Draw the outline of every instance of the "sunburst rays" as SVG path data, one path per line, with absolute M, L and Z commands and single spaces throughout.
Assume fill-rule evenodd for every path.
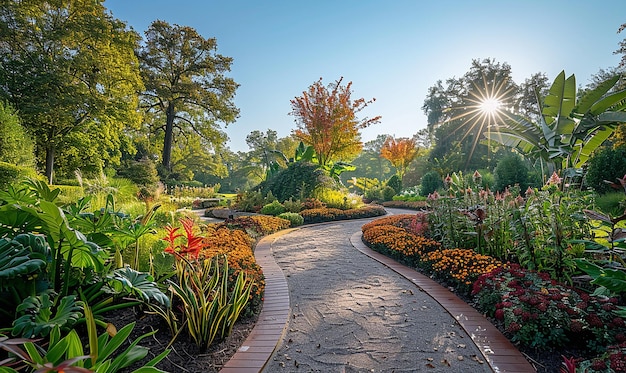
M 512 106 L 516 88 L 515 84 L 510 84 L 509 78 L 501 79 L 488 79 L 484 74 L 482 77 L 482 84 L 476 82 L 472 82 L 472 88 L 468 90 L 468 94 L 461 101 L 461 105 L 449 109 L 457 114 L 445 121 L 450 122 L 458 121 L 459 125 L 448 135 L 450 136 L 459 131 L 464 131 L 463 135 L 460 140 L 460 142 L 464 141 L 470 134 L 474 136 L 470 152 L 467 158 L 466 166 L 472 157 L 481 136 L 486 133 L 488 138 L 490 133 L 491 128 L 503 122 L 507 115 L 506 108 Z

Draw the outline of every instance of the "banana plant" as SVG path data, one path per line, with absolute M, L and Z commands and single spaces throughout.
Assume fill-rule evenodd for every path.
M 600 146 L 614 131 L 619 124 L 626 122 L 626 90 L 609 93 L 619 80 L 619 75 L 607 80 L 585 93 L 577 100 L 575 75 L 566 78 L 563 70 L 555 79 L 543 101 L 538 101 L 541 115 L 537 123 L 523 116 L 508 112 L 501 112 L 502 121 L 486 132 L 487 140 L 516 149 L 532 158 L 546 162 L 549 172 L 569 169 L 569 174 L 574 174 L 573 170 L 580 169 L 590 157 L 592 152 Z

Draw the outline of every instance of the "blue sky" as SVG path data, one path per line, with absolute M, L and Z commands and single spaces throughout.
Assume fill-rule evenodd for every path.
M 345 82 L 352 81 L 353 98 L 376 98 L 376 102 L 360 113 L 360 117 L 382 115 L 382 121 L 362 131 L 362 141 L 373 140 L 379 133 L 408 138 L 427 125 L 421 107 L 429 88 L 439 80 L 462 76 L 469 70 L 472 59 L 491 58 L 511 66 L 515 83 L 521 83 L 535 72 L 545 72 L 551 82 L 562 69 L 568 75 L 575 74 L 578 85 L 585 85 L 598 70 L 618 66 L 620 56 L 613 54 L 621 40 L 626 39 L 626 31 L 617 34 L 618 27 L 626 21 L 626 2 L 622 0 L 473 0 L 265 0 L 106 0 L 104 4 L 116 18 L 123 20 L 141 35 L 155 19 L 194 28 L 205 37 L 216 37 L 219 53 L 234 59 L 229 75 L 240 85 L 234 102 L 240 110 L 240 118 L 225 129 L 230 139 L 227 145 L 234 151 L 248 151 L 245 136 L 252 131 L 274 129 L 283 138 L 296 128 L 289 101 L 299 95 L 319 78 L 326 84 L 343 77 Z

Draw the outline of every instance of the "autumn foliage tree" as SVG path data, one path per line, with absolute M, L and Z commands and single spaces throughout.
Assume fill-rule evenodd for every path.
M 418 154 L 418 149 L 415 139 L 401 138 L 396 139 L 390 136 L 385 141 L 381 149 L 381 157 L 390 161 L 392 165 L 396 168 L 398 177 L 402 179 L 409 164 L 415 159 Z
M 312 146 L 316 151 L 318 163 L 322 166 L 326 166 L 330 162 L 349 159 L 357 155 L 361 150 L 363 145 L 360 138 L 360 130 L 380 121 L 380 116 L 370 118 L 358 119 L 356 114 L 376 100 L 367 101 L 363 98 L 352 100 L 351 95 L 352 82 L 342 86 L 342 78 L 324 87 L 321 78 L 304 91 L 302 95 L 291 100 L 292 112 L 298 127 L 294 132 L 295 136 L 304 143 Z

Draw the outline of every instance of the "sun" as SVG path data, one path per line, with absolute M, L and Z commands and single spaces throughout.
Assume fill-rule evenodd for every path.
M 472 82 L 472 86 L 464 100 L 463 104 L 455 108 L 458 114 L 447 120 L 450 121 L 460 120 L 460 125 L 452 130 L 450 134 L 460 131 L 464 132 L 460 141 L 464 141 L 467 136 L 473 136 L 472 146 L 468 155 L 468 163 L 472 156 L 475 149 L 483 135 L 489 139 L 491 130 L 506 121 L 508 104 L 514 94 L 514 87 L 508 79 L 489 79 L 484 75 L 482 75 L 482 81 Z
M 502 102 L 496 97 L 485 98 L 482 102 L 479 103 L 478 107 L 481 112 L 486 115 L 493 116 L 497 113 L 502 105 Z

